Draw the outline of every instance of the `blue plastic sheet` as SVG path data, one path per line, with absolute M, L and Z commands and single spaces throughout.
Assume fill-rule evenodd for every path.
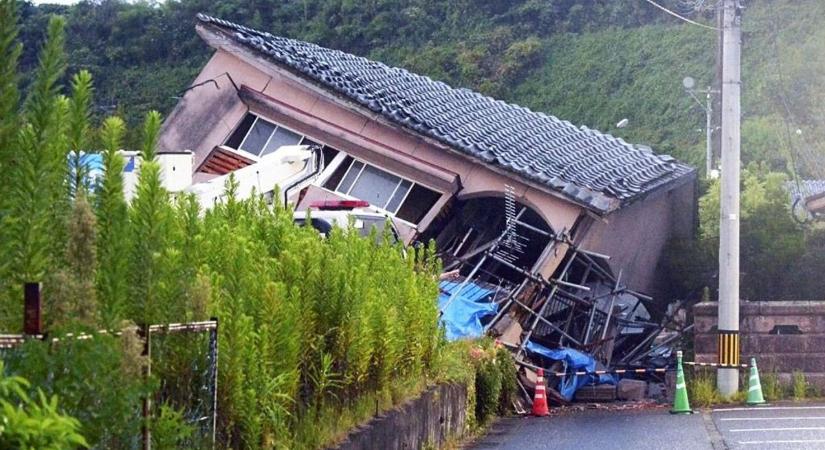
M 594 358 L 588 354 L 570 348 L 550 349 L 541 345 L 528 340 L 525 347 L 528 352 L 539 355 L 554 361 L 563 361 L 565 372 L 583 371 L 592 372 L 596 370 L 596 362 Z M 572 400 L 575 393 L 580 387 L 591 384 L 616 384 L 616 380 L 613 376 L 605 374 L 598 376 L 590 374 L 586 375 L 565 375 L 558 387 L 559 392 L 567 401 Z
M 484 327 L 482 321 L 487 317 L 495 315 L 498 309 L 498 305 L 492 302 L 493 291 L 482 287 L 474 283 L 467 283 L 461 290 L 457 297 L 447 305 L 452 295 L 460 286 L 461 282 L 443 281 L 439 284 L 441 292 L 438 301 L 439 310 L 442 311 L 441 322 L 445 329 L 447 339 L 453 341 L 461 339 L 476 338 L 484 335 Z

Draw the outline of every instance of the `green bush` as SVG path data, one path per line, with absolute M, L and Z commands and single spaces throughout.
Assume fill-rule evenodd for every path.
M 500 400 L 500 396 L 502 389 L 502 373 L 494 357 L 480 363 L 476 375 L 475 385 L 476 399 L 475 411 L 477 423 L 481 425 L 486 424 L 491 417 L 494 416 L 499 407 Z
M 499 402 L 497 412 L 500 415 L 506 415 L 512 412 L 514 402 L 518 395 L 518 385 L 516 368 L 512 354 L 510 351 L 503 347 L 496 350 L 496 358 L 501 375 L 501 390 L 499 398 Z
M 4 364 L 0 360 L 0 448 L 7 449 L 36 450 L 61 450 L 88 447 L 86 440 L 79 432 L 81 423 L 73 417 L 63 414 L 58 407 L 58 396 L 47 397 L 39 388 L 36 393 L 36 399 L 32 399 L 26 392 L 30 387 L 30 383 L 22 377 L 6 375 Z

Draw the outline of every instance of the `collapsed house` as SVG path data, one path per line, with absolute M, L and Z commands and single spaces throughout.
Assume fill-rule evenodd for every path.
M 310 185 L 286 194 L 299 211 L 320 200 L 363 200 L 392 220 L 406 243 L 435 240 L 450 277 L 442 283 L 442 311 L 463 301 L 494 306 L 480 320 L 483 331 L 503 336 L 527 365 L 530 346 L 572 347 L 593 355 L 605 366 L 636 363 L 670 321 L 665 306 L 653 300 L 663 289 L 657 266 L 668 239 L 692 235 L 696 219 L 696 170 L 649 148 L 553 117 L 354 55 L 258 31 L 209 16 L 198 15 L 197 33 L 216 51 L 165 121 L 159 142 L 160 154 L 191 154 L 186 167 L 195 183 L 208 181 L 253 165 L 286 145 L 320 145 L 322 160 Z M 275 186 L 259 186 L 264 194 Z

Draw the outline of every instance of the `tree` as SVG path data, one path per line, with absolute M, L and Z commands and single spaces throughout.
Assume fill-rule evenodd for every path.
M 90 124 L 93 86 L 92 88 L 92 75 L 84 69 L 73 76 L 71 85 L 72 89 L 72 97 L 70 103 L 68 134 L 68 146 L 70 153 L 68 180 L 69 196 L 74 197 L 80 189 L 88 192 L 91 188 L 87 161 L 90 142 Z
M 47 312 L 47 329 L 64 328 L 70 324 L 79 324 L 93 330 L 99 326 L 99 310 L 97 302 L 96 279 L 97 266 L 96 247 L 96 222 L 94 212 L 89 204 L 84 190 L 80 190 L 75 198 L 74 205 L 68 224 L 68 240 L 65 252 L 66 266 L 54 270 L 48 275 L 44 294 Z
M 160 259 L 169 242 L 173 216 L 169 194 L 162 185 L 159 164 L 154 160 L 161 121 L 160 114 L 154 111 L 147 114 L 144 126 L 142 156 L 136 196 L 132 202 L 130 210 L 130 239 L 132 243 L 130 265 L 130 277 L 129 290 L 131 306 L 129 316 L 141 323 L 150 323 L 154 320 L 164 320 L 163 305 L 159 300 Z
M 119 153 L 125 132 L 124 121 L 117 117 L 110 117 L 105 120 L 100 133 L 103 146 L 103 163 L 104 169 L 103 178 L 98 188 L 95 208 L 98 226 L 98 255 L 97 288 L 100 301 L 103 323 L 107 326 L 114 326 L 127 317 L 128 279 L 128 250 L 130 245 L 128 208 L 123 193 L 123 175 L 124 163 L 123 158 Z

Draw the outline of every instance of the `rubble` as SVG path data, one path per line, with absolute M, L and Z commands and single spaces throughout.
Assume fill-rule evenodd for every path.
M 443 314 L 456 315 L 450 306 L 457 302 L 464 303 L 462 314 L 476 322 L 475 332 L 464 335 L 447 331 L 453 339 L 490 335 L 511 350 L 519 367 L 521 391 L 528 403 L 535 383 L 535 369 L 541 367 L 547 375 L 548 393 L 552 404 L 566 404 L 574 398 L 579 401 L 642 400 L 647 392 L 647 380 L 661 382 L 670 357 L 671 347 L 693 325 L 686 325 L 683 312 L 685 304 L 679 303 L 665 310 L 649 296 L 631 289 L 623 282 L 621 269 L 615 275 L 609 263 L 610 257 L 581 248 L 565 229 L 558 233 L 535 226 L 525 214 L 526 208 L 517 211 L 508 195 L 505 201 L 504 226 L 498 225 L 498 234 L 493 236 L 483 223 L 456 232 L 454 239 L 440 238 L 451 243 L 441 251 L 448 277 L 441 282 L 442 292 L 439 303 Z M 534 264 L 536 254 L 548 255 L 552 253 L 559 259 L 555 269 L 549 276 L 542 273 L 546 265 Z M 636 381 L 623 376 L 633 371 Z M 535 245 L 544 246 L 539 253 Z M 469 236 L 485 236 L 474 240 Z
M 638 401 L 644 400 L 647 393 L 648 385 L 646 381 L 625 378 L 619 381 L 617 385 L 617 400 Z

